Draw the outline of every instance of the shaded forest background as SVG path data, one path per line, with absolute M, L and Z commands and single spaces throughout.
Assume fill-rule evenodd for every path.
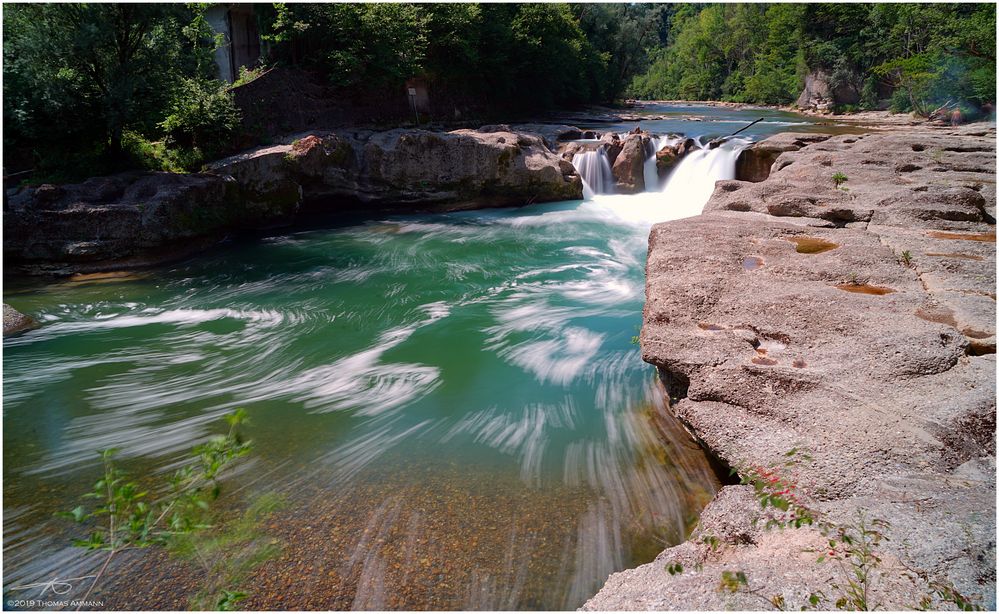
M 618 102 L 623 98 L 721 100 L 785 105 L 795 101 L 808 73 L 822 68 L 835 85 L 848 84 L 861 94 L 855 107 L 924 112 L 945 100 L 961 103 L 971 115 L 995 103 L 995 4 L 458 4 L 255 4 L 257 25 L 266 50 L 259 66 L 244 72 L 237 86 L 270 67 L 286 67 L 317 81 L 344 105 L 371 110 L 370 119 L 396 125 L 407 121 L 404 84 L 415 76 L 427 84 L 442 119 L 468 121 L 507 120 L 549 110 Z M 206 21 L 209 4 L 69 4 L 6 4 L 3 11 L 4 171 L 31 169 L 33 178 L 54 181 L 130 168 L 188 171 L 247 143 L 246 127 L 232 94 L 232 86 L 219 80 L 212 53 L 223 42 Z

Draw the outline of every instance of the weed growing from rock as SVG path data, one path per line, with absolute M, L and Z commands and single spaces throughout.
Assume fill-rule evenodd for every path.
M 741 571 L 723 571 L 719 586 L 719 590 L 727 591 L 733 593 L 737 592 L 748 585 L 748 579 L 745 573 Z
M 834 561 L 839 568 L 841 581 L 829 584 L 835 592 L 834 604 L 837 609 L 844 610 L 865 611 L 878 608 L 870 602 L 870 593 L 873 588 L 875 576 L 873 572 L 881 566 L 882 560 L 876 550 L 882 541 L 887 539 L 881 531 L 890 527 L 888 522 L 878 519 L 867 521 L 862 512 L 858 512 L 858 521 L 844 526 L 823 524 L 823 534 L 828 537 L 828 550 L 821 552 L 816 561 L 821 563 L 826 560 Z M 814 607 L 825 601 L 833 601 L 820 591 L 809 595 L 809 602 Z

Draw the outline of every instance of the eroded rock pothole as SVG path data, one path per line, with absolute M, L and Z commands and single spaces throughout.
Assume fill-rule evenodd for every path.
M 816 254 L 830 251 L 839 247 L 838 244 L 818 238 L 805 236 L 801 237 L 793 237 L 788 240 L 796 244 L 796 252 L 804 254 Z
M 853 293 L 880 296 L 895 292 L 894 289 L 866 284 L 844 283 L 835 286 L 837 289 Z
M 947 240 L 959 240 L 981 242 L 987 242 L 996 243 L 996 236 L 995 232 L 976 233 L 964 233 L 940 231 L 929 231 L 926 236 L 933 238 Z

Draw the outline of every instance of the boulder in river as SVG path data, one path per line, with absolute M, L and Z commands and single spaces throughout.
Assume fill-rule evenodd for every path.
M 78 184 L 19 188 L 8 191 L 8 205 L 4 213 L 4 254 L 10 264 L 33 272 L 40 270 L 59 271 L 66 267 L 76 271 L 103 270 L 110 262 L 134 266 L 175 258 L 203 247 L 229 230 L 279 218 L 288 218 L 297 206 L 297 202 L 282 202 L 272 210 L 242 199 L 239 186 L 234 179 L 211 174 L 180 174 L 157 172 L 140 172 L 93 178 Z
M 11 335 L 36 327 L 37 323 L 34 319 L 19 312 L 9 305 L 5 303 L 3 305 L 3 336 Z
M 656 153 L 656 163 L 657 173 L 660 179 L 665 178 L 677 163 L 681 157 L 678 151 L 678 146 L 666 145 Z
M 268 170 L 267 185 L 281 186 L 284 181 L 301 186 L 304 200 L 313 208 L 323 210 L 346 201 L 394 208 L 416 206 L 443 209 L 512 205 L 580 198 L 582 187 L 573 169 L 549 149 L 540 136 L 508 131 L 506 126 L 489 126 L 479 130 L 460 130 L 449 132 L 401 129 L 382 132 L 364 131 L 336 133 L 328 132 L 304 134 L 286 144 L 263 148 L 216 163 L 211 171 L 240 177 L 255 177 L 254 169 L 262 166 Z
M 531 134 L 540 136 L 550 150 L 555 151 L 559 142 L 563 141 L 580 139 L 583 138 L 592 138 L 592 132 L 585 132 L 574 126 L 559 124 L 514 124 L 501 131 Z M 484 132 L 492 131 L 483 127 L 478 130 Z
M 691 138 L 686 138 L 680 143 L 676 146 L 677 155 L 681 157 L 693 151 L 698 148 L 695 140 Z
M 613 166 L 619 153 L 620 153 L 623 147 L 623 144 L 618 134 L 610 132 L 603 135 L 600 140 L 604 144 L 605 148 L 604 150 L 608 158 L 609 163 Z
M 243 153 L 213 164 L 209 169 L 214 175 L 233 178 L 240 188 L 240 197 L 248 207 L 260 209 L 288 206 L 295 210 L 302 199 L 301 186 L 288 173 L 288 153 L 285 146 L 270 146 Z
M 377 200 L 388 203 L 449 203 L 459 206 L 499 206 L 576 199 L 582 196 L 582 183 L 572 169 L 562 164 L 560 158 L 546 147 L 541 137 L 522 133 L 461 130 L 444 133 L 406 130 L 373 133 L 358 146 L 358 196 L 363 200 Z
M 618 192 L 624 194 L 634 194 L 645 190 L 644 167 L 645 162 L 648 157 L 649 137 L 640 133 L 632 133 L 625 138 L 620 152 L 612 164 L 612 171 Z

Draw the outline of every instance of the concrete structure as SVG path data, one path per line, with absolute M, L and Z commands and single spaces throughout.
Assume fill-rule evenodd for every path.
M 223 35 L 223 43 L 215 52 L 215 61 L 219 69 L 219 77 L 232 84 L 238 77 L 240 67 L 253 67 L 261 56 L 262 46 L 253 5 L 249 4 L 216 4 L 209 8 L 206 17 L 214 30 Z

